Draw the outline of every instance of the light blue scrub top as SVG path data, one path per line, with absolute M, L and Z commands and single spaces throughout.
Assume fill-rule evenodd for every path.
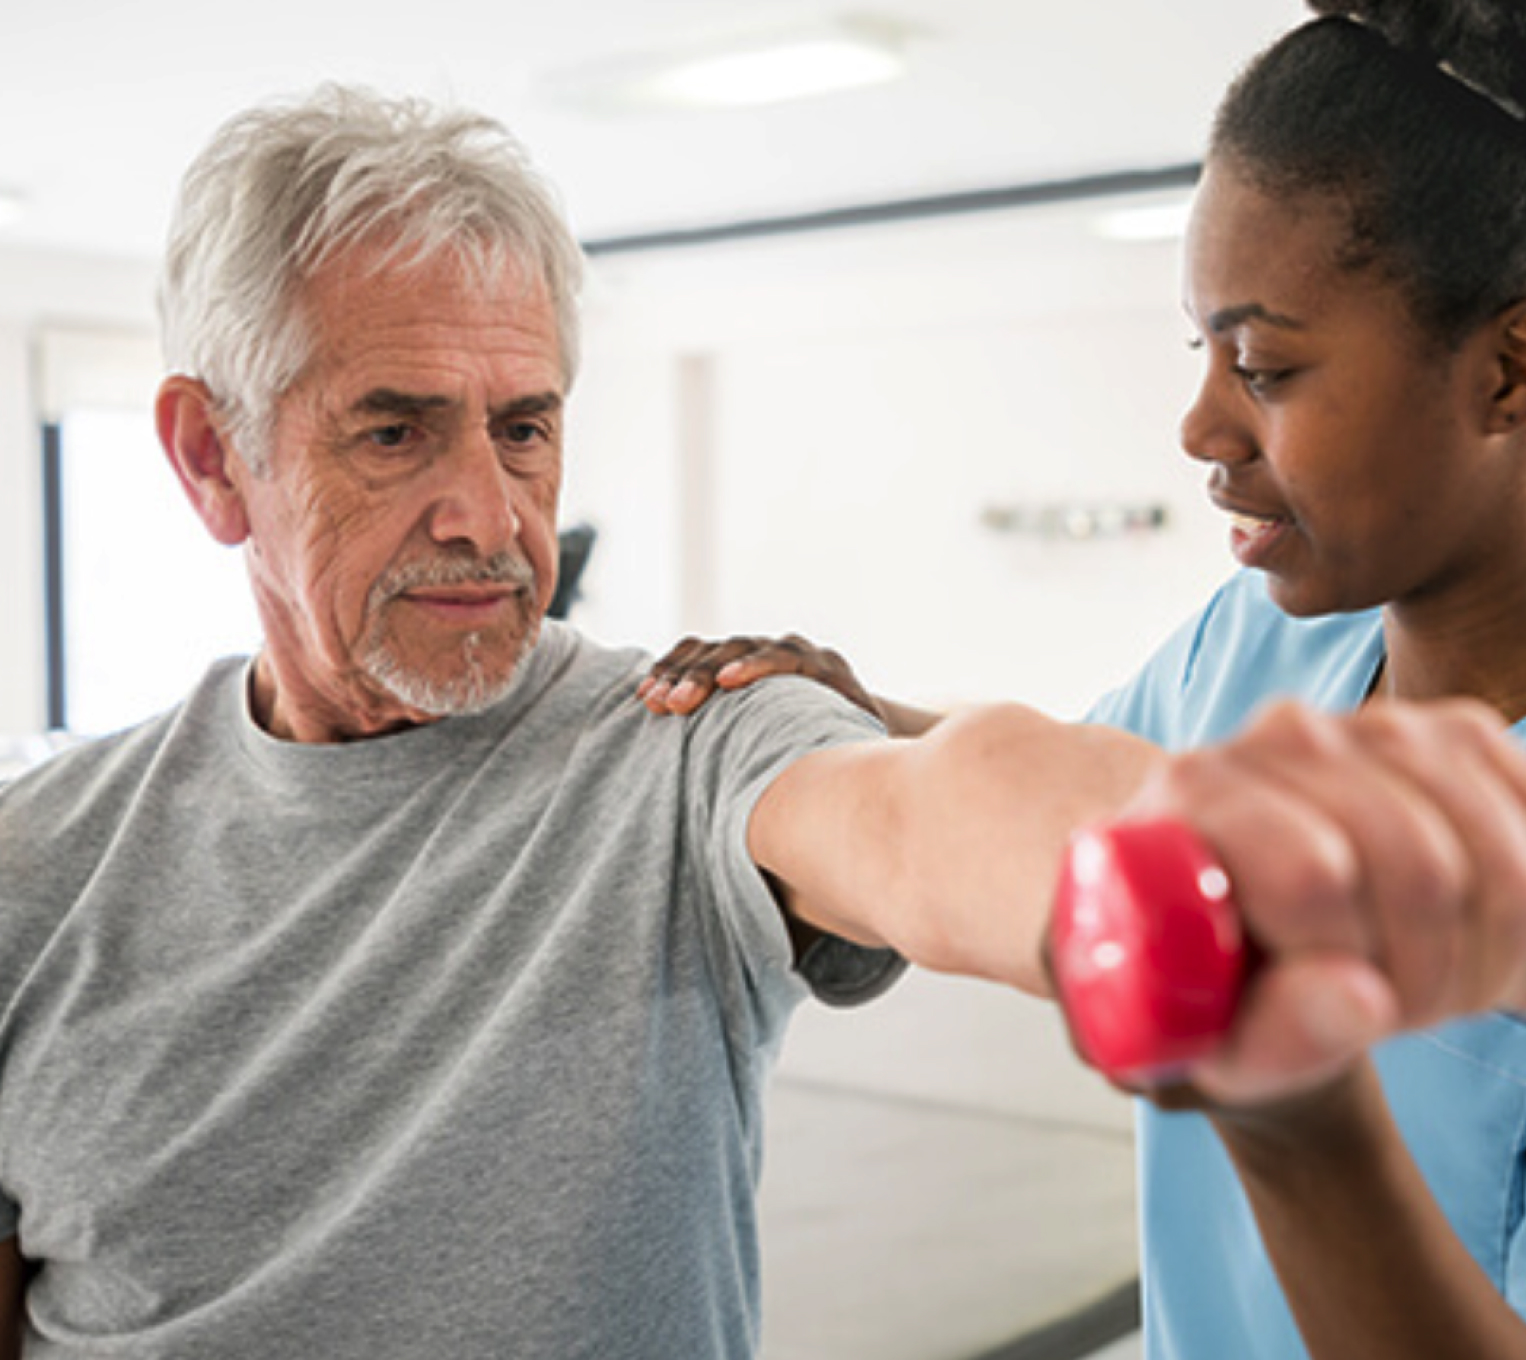
M 1140 1103 L 1140 1190 L 1146 1354 L 1149 1360 L 1290 1360 L 1307 1356 L 1227 1156 L 1204 1118 L 1193 1114 L 1166 1114 Z M 1434 1193 L 1462 1240 L 1518 1313 L 1526 1314 L 1526 1245 L 1523 1241 L 1523 1153 L 1526 1149 L 1526 1021 L 1499 1013 L 1392 1040 L 1375 1057 L 1400 1129 Z M 1170 639 L 1130 684 L 1101 700 L 1090 720 L 1126 728 L 1174 750 L 1230 737 L 1270 698 L 1293 696 L 1329 710 L 1354 709 L 1370 689 L 1384 650 L 1377 611 L 1302 621 L 1286 616 L 1270 601 L 1259 573 L 1234 576 L 1200 615 Z

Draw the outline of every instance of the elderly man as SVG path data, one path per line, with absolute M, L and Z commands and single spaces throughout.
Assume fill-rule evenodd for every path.
M 8 1344 L 55 1356 L 745 1358 L 758 1344 L 756 1191 L 763 1079 L 791 1008 L 808 993 L 853 1002 L 886 985 L 903 958 L 1044 991 L 1039 945 L 1054 862 L 1071 827 L 1121 807 L 1162 757 L 1126 736 L 1059 726 L 1017 707 L 973 713 L 920 742 L 889 743 L 853 708 L 815 686 L 784 680 L 712 706 L 691 724 L 653 717 L 634 698 L 647 658 L 600 648 L 542 617 L 555 585 L 555 523 L 568 393 L 575 369 L 578 253 L 549 197 L 500 128 L 486 121 L 330 89 L 302 104 L 254 112 L 226 126 L 187 177 L 161 295 L 171 372 L 157 404 L 160 436 L 198 514 L 219 542 L 243 545 L 266 636 L 257 658 L 218 664 L 178 709 L 135 730 L 67 753 L 0 794 L 0 1279 Z M 1385 761 L 1409 717 L 1372 742 L 1354 721 L 1332 742 L 1288 741 L 1327 721 L 1307 717 L 1172 767 L 1151 805 L 1198 818 L 1259 912 L 1271 969 L 1297 976 L 1298 912 L 1277 906 L 1313 884 L 1340 910 L 1404 912 L 1364 896 L 1363 856 L 1400 854 L 1457 909 L 1460 969 L 1488 952 L 1505 926 L 1480 924 L 1442 788 L 1412 770 L 1385 818 L 1310 811 L 1263 789 L 1279 760 L 1298 760 L 1303 784 Z M 1291 1081 L 1403 1020 L 1402 995 L 1305 1034 L 1295 1015 L 1251 1016 L 1232 1061 Z M 1452 762 L 1509 760 L 1477 714 L 1452 712 Z M 1526 828 L 1521 801 L 1502 800 L 1498 846 Z

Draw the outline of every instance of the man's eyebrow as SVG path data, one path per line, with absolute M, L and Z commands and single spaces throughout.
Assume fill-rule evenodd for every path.
M 527 416 L 554 414 L 560 411 L 564 404 L 563 396 L 554 390 L 516 398 L 493 409 L 491 414 L 494 419 L 510 419 Z
M 368 392 L 352 405 L 352 413 L 367 415 L 418 416 L 450 407 L 453 403 L 449 397 L 412 394 L 389 388 L 378 388 Z
M 354 414 L 416 417 L 453 408 L 458 404 L 454 398 L 442 395 L 415 394 L 389 388 L 376 388 L 364 394 L 351 408 Z M 562 395 L 554 390 L 515 398 L 492 410 L 493 419 L 500 419 L 554 413 L 560 410 L 564 404 Z
M 1254 301 L 1221 309 L 1210 314 L 1207 320 L 1207 328 L 1210 333 L 1221 334 L 1252 320 L 1259 321 L 1281 329 L 1304 330 L 1304 323 L 1285 314 L 1275 312 Z

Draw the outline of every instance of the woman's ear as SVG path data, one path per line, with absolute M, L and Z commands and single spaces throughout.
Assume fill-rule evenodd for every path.
M 1498 370 L 1496 387 L 1491 399 L 1489 429 L 1492 434 L 1526 427 L 1526 300 L 1506 310 L 1497 320 L 1495 333 L 1498 337 L 1497 356 Z
M 186 494 L 210 533 L 218 542 L 232 547 L 246 541 L 250 527 L 241 484 L 247 472 L 241 465 L 235 466 L 238 456 L 226 442 L 216 417 L 216 402 L 203 382 L 183 375 L 172 375 L 161 384 L 156 403 L 156 421 L 160 441 Z

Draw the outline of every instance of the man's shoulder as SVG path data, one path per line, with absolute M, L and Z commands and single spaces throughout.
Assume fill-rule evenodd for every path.
M 116 805 L 130 800 L 161 745 L 173 718 L 165 714 L 112 735 L 68 743 L 48 758 L 0 786 L 0 846 L 13 846 L 23 837 L 34 844 L 64 840 L 95 819 L 104 804 Z
M 161 718 L 111 736 L 73 744 L 0 787 L 0 971 L 0 996 L 9 996 L 29 962 L 65 916 L 142 801 L 142 793 L 154 764 L 159 732 L 169 719 Z
M 546 619 L 538 639 L 526 662 L 525 683 L 533 689 L 535 702 L 555 701 L 574 696 L 586 702 L 589 696 L 608 693 L 613 698 L 627 691 L 634 698 L 636 685 L 650 662 L 650 654 L 638 647 L 611 645 L 594 639 L 566 622 Z
M 877 720 L 825 686 L 794 676 L 775 676 L 734 692 L 713 696 L 695 716 L 680 720 L 686 727 L 687 762 L 692 769 L 710 769 L 716 774 L 760 776 L 766 784 L 799 759 L 829 748 L 886 738 L 885 730 Z
M 214 666 L 189 697 L 175 706 L 114 733 L 86 739 L 65 739 L 46 759 L 0 785 L 0 854 L 8 867 L 30 846 L 37 853 L 57 853 L 77 838 L 110 834 L 102 830 L 120 820 L 162 762 L 169 747 L 216 736 L 216 725 L 209 715 L 229 686 L 237 686 L 244 662 L 231 660 Z
M 686 717 L 652 714 L 636 695 L 639 683 L 650 667 L 653 655 L 638 647 L 611 647 L 588 638 L 567 625 L 547 623 L 523 678 L 523 687 L 493 720 L 504 751 L 512 749 L 518 769 L 526 759 L 559 768 L 563 782 L 581 780 L 654 790 L 665 785 L 682 788 L 703 804 L 778 773 L 795 760 L 826 747 L 884 736 L 879 723 L 824 686 L 792 676 L 772 677 L 737 692 L 716 693 L 697 713 Z

